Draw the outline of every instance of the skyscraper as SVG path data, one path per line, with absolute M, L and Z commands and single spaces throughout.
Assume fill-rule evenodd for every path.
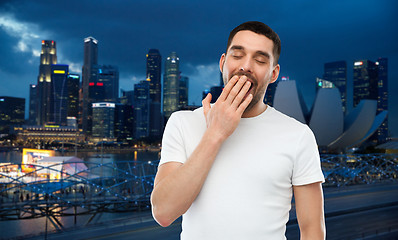
M 29 99 L 29 124 L 32 125 L 36 125 L 37 123 L 37 106 L 38 102 L 37 95 L 37 85 L 33 84 L 30 84 Z
M 68 86 L 67 82 L 68 76 L 68 65 L 55 64 L 51 66 L 51 89 L 50 100 L 49 123 L 59 124 L 60 125 L 67 125 L 67 117 L 68 95 Z
M 156 49 L 150 49 L 147 55 L 146 56 L 147 60 L 146 67 L 146 72 L 147 80 L 150 81 L 150 97 L 153 103 L 154 102 L 161 102 L 161 56 L 158 50 Z
M 98 63 L 98 42 L 95 38 L 91 37 L 84 38 L 84 61 L 82 69 L 82 92 L 83 96 L 82 111 L 82 127 L 85 134 L 91 134 L 92 118 L 92 103 L 89 99 L 89 83 L 96 83 L 98 78 L 98 67 L 96 66 Z
M 355 62 L 354 63 L 353 89 L 354 90 L 353 99 L 354 107 L 359 104 L 360 100 L 367 99 L 378 100 L 378 72 L 376 64 L 374 62 L 367 60 L 360 60 Z
M 151 104 L 150 93 L 150 81 L 144 80 L 139 83 L 134 85 L 134 101 L 133 101 L 135 121 L 136 122 L 135 133 L 135 139 L 140 139 L 149 137 L 150 130 L 149 132 L 150 122 L 150 108 Z
M 335 62 L 325 63 L 324 66 L 324 72 L 323 79 L 328 81 L 334 84 L 335 87 L 340 91 L 342 103 L 343 111 L 345 114 L 347 107 L 347 66 L 346 61 L 337 61 Z
M 109 65 L 99 65 L 98 68 L 98 80 L 93 83 L 104 87 L 104 95 L 102 100 L 100 101 L 109 102 L 117 102 L 118 100 L 119 94 L 118 96 L 119 90 L 119 72 L 117 67 Z
M 36 125 L 43 125 L 50 120 L 50 107 L 51 85 L 51 65 L 57 64 L 56 45 L 55 41 L 51 40 L 43 40 L 42 43 L 41 53 L 40 60 L 39 73 L 37 85 L 37 98 L 38 96 L 37 111 L 36 109 L 37 114 Z
M 0 96 L 0 134 L 8 134 L 11 127 L 14 126 L 19 126 L 24 124 L 25 120 L 25 100 L 24 98 L 20 98 L 4 96 Z
M 386 58 L 379 58 L 376 63 L 376 65 L 378 68 L 378 96 L 377 113 L 379 113 L 385 110 L 388 110 L 388 59 Z M 377 142 L 380 144 L 386 142 L 388 137 L 388 116 L 377 131 Z
M 189 82 L 189 78 L 185 76 L 180 76 L 179 85 L 179 89 L 178 98 L 179 100 L 178 105 L 178 109 L 182 109 L 182 108 L 187 106 L 188 104 L 188 92 Z
M 92 132 L 92 136 L 95 140 L 100 141 L 104 138 L 105 138 L 109 140 L 114 138 L 114 125 L 115 109 L 115 105 L 116 104 L 112 103 L 101 102 L 101 103 L 92 103 L 93 115 Z
M 130 140 L 132 140 L 134 136 L 134 131 L 135 125 L 133 108 L 132 105 L 117 103 L 115 106 L 115 119 L 114 121 L 115 125 L 114 130 L 115 134 L 115 138 L 117 138 L 117 141 Z
M 150 112 L 149 135 L 154 139 L 160 139 L 162 132 L 162 128 L 161 105 L 161 55 L 157 49 L 150 49 L 146 57 L 147 58 L 146 69 L 147 81 L 149 81 L 149 85 L 150 87 L 149 92 L 151 101 Z
M 176 52 L 171 52 L 167 58 L 165 62 L 164 84 L 163 93 L 163 110 L 164 116 L 167 120 L 172 113 L 178 110 L 179 102 L 179 83 L 180 78 L 179 63 L 179 58 Z
M 368 60 L 362 60 L 354 62 L 354 107 L 358 104 L 360 100 L 365 99 L 371 99 L 377 101 L 377 114 L 385 110 L 388 110 L 388 58 L 379 58 L 377 62 L 373 62 Z M 388 135 L 388 118 L 386 118 L 374 135 L 370 137 L 369 141 L 379 144 L 386 142 Z
M 80 80 L 80 76 L 76 74 L 69 74 L 67 80 L 68 97 L 67 112 L 67 119 L 72 121 L 71 125 L 68 122 L 68 126 L 76 126 L 78 118 L 79 118 L 79 98 Z

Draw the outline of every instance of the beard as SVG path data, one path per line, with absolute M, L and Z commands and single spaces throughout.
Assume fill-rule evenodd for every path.
M 232 77 L 233 77 L 237 75 L 240 76 L 245 76 L 249 79 L 251 80 L 252 84 L 248 92 L 248 93 L 251 92 L 253 96 L 252 100 L 247 107 L 244 112 L 247 112 L 251 110 L 258 102 L 263 100 L 265 89 L 266 91 L 266 83 L 261 83 L 259 86 L 259 83 L 257 79 L 251 74 L 247 72 L 242 71 L 238 71 L 234 73 L 229 77 L 229 78 L 223 74 L 223 80 L 225 85 Z

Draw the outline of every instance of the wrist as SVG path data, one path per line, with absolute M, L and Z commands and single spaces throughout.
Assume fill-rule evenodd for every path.
M 217 146 L 222 144 L 226 139 L 226 137 L 221 134 L 210 127 L 209 129 L 208 127 L 204 134 L 203 139 L 213 145 Z

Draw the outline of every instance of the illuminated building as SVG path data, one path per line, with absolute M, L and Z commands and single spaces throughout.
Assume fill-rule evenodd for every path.
M 377 113 L 381 113 L 383 111 L 388 110 L 388 59 L 386 58 L 379 58 L 376 63 L 378 67 L 378 96 Z M 388 137 L 388 119 L 387 117 L 379 128 L 378 127 L 377 134 L 377 140 L 378 144 L 380 144 L 386 142 Z
M 25 99 L 23 98 L 10 97 L 4 96 L 0 96 L 0 134 L 8 134 L 11 128 L 11 126 L 19 126 L 24 124 L 25 120 Z
M 188 94 L 189 82 L 189 78 L 185 76 L 180 76 L 179 85 L 179 89 L 178 98 L 179 100 L 178 105 L 178 109 L 182 109 L 183 107 L 188 105 Z
M 149 81 L 149 93 L 151 101 L 150 110 L 149 115 L 150 113 L 149 134 L 150 136 L 156 139 L 159 139 L 162 133 L 162 127 L 161 106 L 161 55 L 157 49 L 150 49 L 146 56 L 147 60 L 146 67 L 146 71 L 147 81 Z
M 359 100 L 366 99 L 371 99 L 377 101 L 377 114 L 382 114 L 383 112 L 388 110 L 388 58 L 379 58 L 378 61 L 374 62 L 367 60 L 362 60 L 354 62 L 354 107 Z M 381 124 L 374 135 L 370 137 L 369 141 L 373 142 L 375 144 L 381 144 L 387 141 L 388 135 L 388 118 L 386 118 Z
M 318 89 L 336 88 L 336 86 L 331 82 L 327 80 L 320 78 L 316 78 L 316 91 L 320 90 Z
M 149 93 L 150 88 L 149 81 L 144 80 L 134 85 L 134 101 L 133 101 L 135 121 L 136 122 L 135 129 L 135 134 L 134 138 L 137 139 L 147 138 L 149 136 L 150 118 L 150 111 L 151 101 Z
M 115 139 L 116 137 L 118 141 L 128 140 L 132 140 L 134 137 L 135 122 L 134 119 L 134 110 L 132 105 L 118 103 L 117 105 L 116 103 L 115 114 L 115 121 L 114 119 L 115 125 L 114 129 L 115 135 Z
M 377 101 L 373 100 L 363 99 L 348 115 L 344 116 L 340 94 L 337 88 L 322 88 L 318 89 L 312 109 L 310 113 L 307 112 L 305 104 L 301 99 L 301 94 L 297 91 L 296 81 L 280 81 L 276 90 L 274 102 L 274 107 L 283 113 L 305 124 L 308 124 L 315 136 L 318 144 L 321 149 L 336 151 L 343 151 L 350 148 L 361 146 L 379 127 L 386 118 L 387 114 L 385 110 L 378 114 L 376 113 L 377 107 Z
M 80 76 L 76 74 L 69 74 L 67 80 L 68 97 L 67 112 L 67 116 L 69 117 L 73 117 L 78 120 L 79 114 L 79 96 L 80 80 Z
M 93 141 L 102 141 L 103 139 L 110 140 L 114 140 L 114 127 L 115 107 L 115 103 L 101 102 L 97 103 L 92 103 L 93 114 L 92 133 Z
M 180 78 L 179 63 L 179 58 L 175 52 L 171 52 L 167 58 L 165 64 L 164 82 L 163 95 L 163 110 L 164 116 L 167 120 L 172 113 L 178 110 L 179 102 L 179 83 Z
M 17 140 L 26 144 L 49 143 L 60 142 L 66 142 L 73 143 L 80 142 L 84 141 L 84 135 L 80 131 L 73 127 L 56 125 L 32 126 L 27 126 L 25 125 L 21 127 L 14 127 L 14 132 L 17 137 Z
M 51 88 L 49 116 L 49 120 L 47 123 L 63 125 L 65 126 L 67 123 L 67 117 L 68 95 L 68 83 L 67 85 L 68 77 L 68 65 L 55 64 L 51 66 L 51 85 L 50 83 Z
M 377 67 L 375 63 L 368 60 L 360 60 L 355 62 L 354 63 L 353 90 L 353 99 L 354 107 L 359 104 L 360 100 L 367 99 L 378 100 L 378 76 Z
M 89 98 L 89 83 L 96 83 L 98 78 L 98 67 L 95 66 L 98 64 L 98 42 L 95 38 L 91 37 L 84 38 L 84 61 L 82 71 L 82 93 L 83 97 L 82 104 L 82 128 L 85 133 L 89 134 L 91 133 L 92 115 L 92 103 Z
M 150 81 L 150 97 L 153 103 L 154 102 L 161 102 L 161 56 L 158 50 L 156 49 L 150 49 L 147 55 L 146 56 L 147 60 L 146 67 L 146 72 L 147 80 Z
M 121 104 L 116 104 L 115 117 L 115 137 L 122 140 L 132 140 L 135 135 L 135 128 L 136 122 L 135 122 L 133 102 L 134 102 L 134 90 L 126 91 L 122 90 L 122 96 L 120 100 Z
M 341 97 L 343 111 L 345 114 L 347 107 L 347 66 L 346 61 L 338 61 L 334 62 L 326 63 L 324 65 L 324 72 L 323 79 L 328 81 L 332 83 L 339 90 Z
M 37 115 L 37 106 L 38 102 L 37 95 L 37 85 L 33 84 L 30 84 L 29 99 L 29 124 L 32 125 L 36 125 Z
M 43 125 L 50 120 L 50 109 L 51 87 L 51 65 L 57 64 L 56 45 L 55 41 L 51 40 L 43 40 L 42 43 L 41 53 L 40 60 L 39 73 L 37 85 L 37 94 L 38 100 L 37 105 L 37 111 L 36 109 L 37 114 L 36 125 Z
M 107 65 L 99 65 L 98 68 L 98 80 L 94 82 L 90 82 L 89 85 L 93 83 L 97 85 L 98 86 L 103 86 L 104 88 L 104 94 L 101 99 L 97 99 L 97 101 L 106 102 L 117 102 L 119 95 L 118 96 L 119 88 L 119 72 L 117 68 L 118 67 Z

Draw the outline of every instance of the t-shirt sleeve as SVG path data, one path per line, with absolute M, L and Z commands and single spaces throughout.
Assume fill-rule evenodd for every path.
M 304 185 L 313 183 L 318 182 L 325 182 L 324 177 L 321 169 L 321 165 L 319 153 L 316 141 L 314 135 L 308 126 L 306 126 L 298 144 L 297 152 L 294 164 L 292 182 L 293 185 Z
M 165 163 L 170 162 L 177 162 L 184 163 L 186 160 L 186 155 L 183 137 L 181 126 L 181 121 L 179 112 L 174 112 L 170 117 L 166 125 L 165 130 L 163 136 L 162 143 L 161 158 L 159 164 L 159 166 Z

